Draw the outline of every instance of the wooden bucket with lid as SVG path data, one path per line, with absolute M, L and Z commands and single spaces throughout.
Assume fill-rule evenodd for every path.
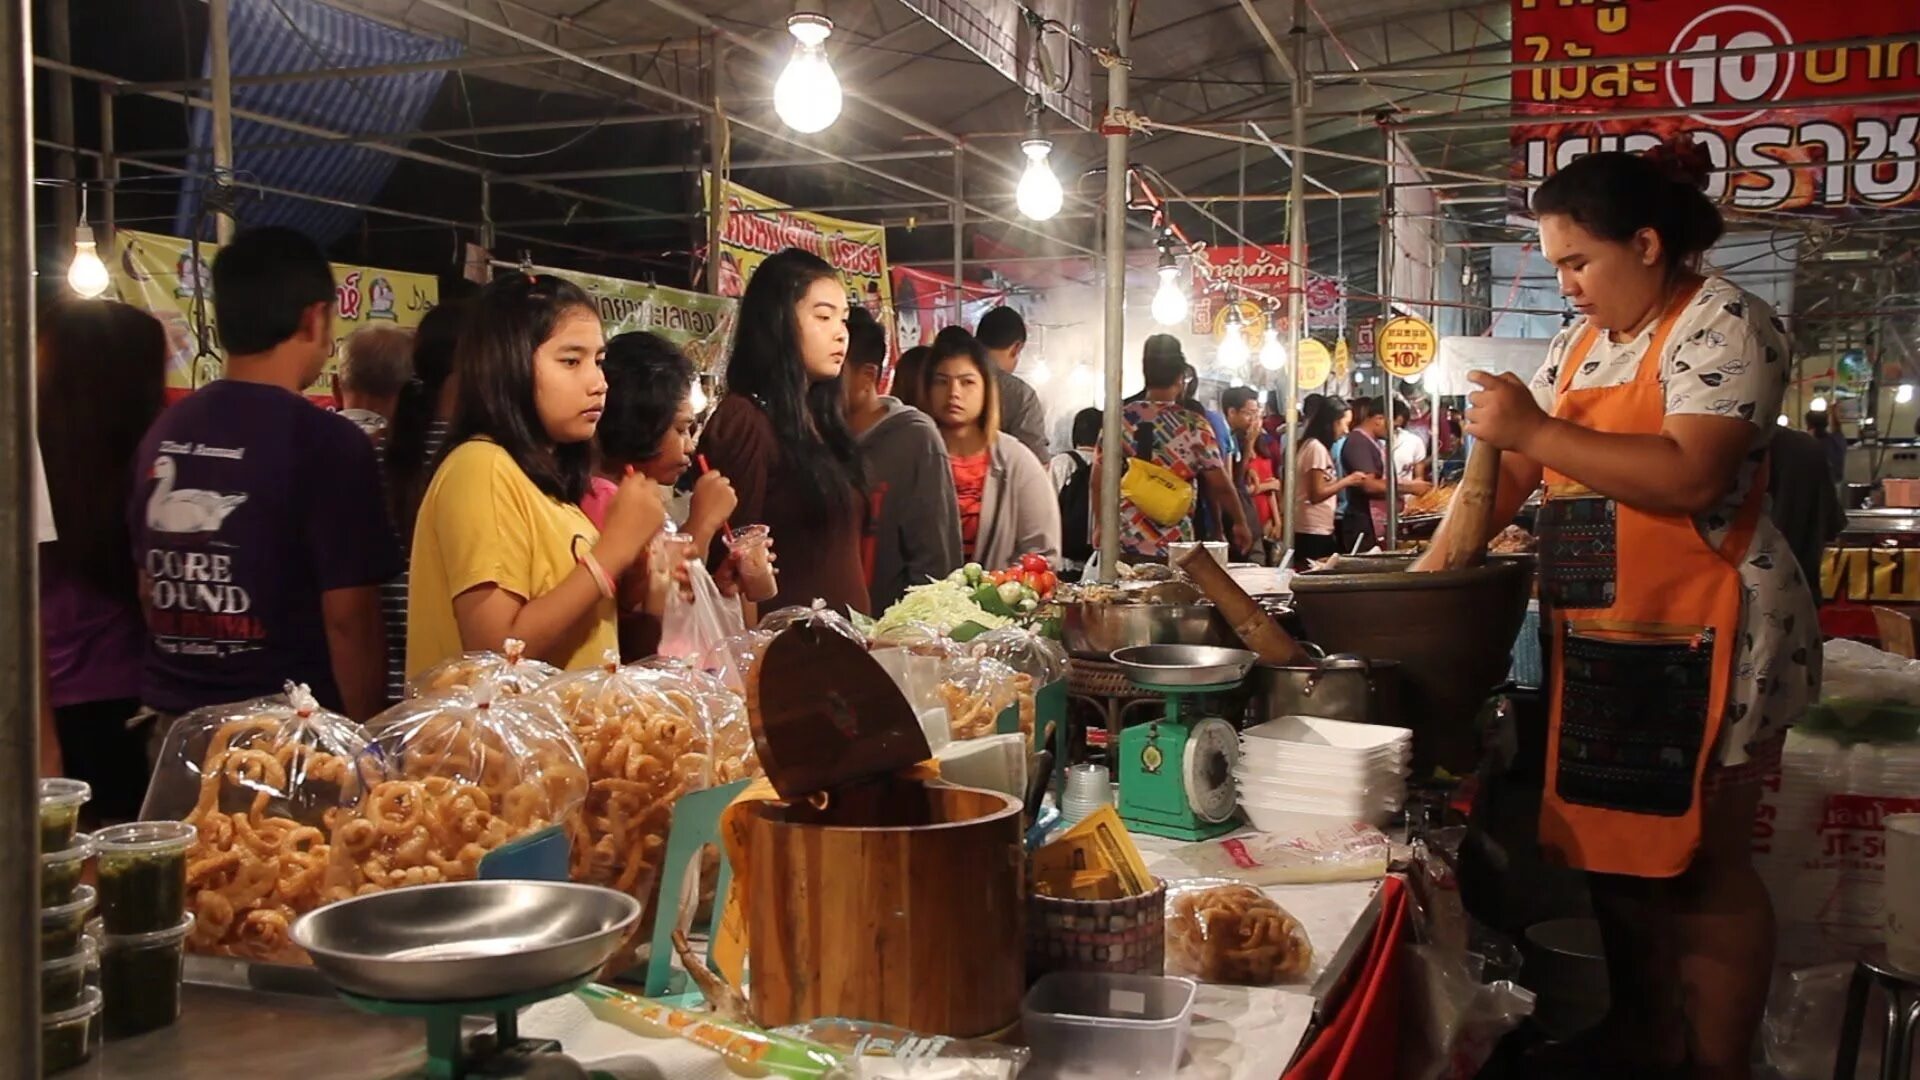
M 1024 861 L 1021 804 L 1006 795 L 901 776 L 931 754 L 914 711 L 882 668 L 855 641 L 802 623 L 783 633 L 766 648 L 748 677 L 748 710 L 758 754 L 781 801 L 747 804 L 746 926 L 754 1020 L 766 1028 L 832 1016 L 891 1023 L 920 1033 L 970 1037 L 998 1032 L 1017 1021 L 1024 987 Z

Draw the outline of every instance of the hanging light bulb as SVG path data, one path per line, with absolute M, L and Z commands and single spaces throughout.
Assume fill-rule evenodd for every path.
M 1287 361 L 1287 350 L 1279 339 L 1277 328 L 1270 324 L 1265 332 L 1258 359 L 1262 368 L 1269 371 L 1277 371 L 1284 367 Z
M 1829 406 L 1825 395 L 1816 395 L 1809 404 L 1810 411 L 1815 412 L 1826 412 Z
M 1783 413 L 1777 417 L 1776 422 L 1778 426 L 1785 427 L 1789 426 L 1790 421 L 1787 415 Z
M 788 31 L 797 41 L 790 59 L 774 86 L 775 111 L 786 125 L 802 133 L 816 133 L 829 127 L 840 113 L 842 102 L 841 88 L 824 51 L 823 44 L 832 32 L 833 24 L 826 16 L 811 12 L 799 12 L 788 19 Z
M 91 228 L 83 222 L 78 226 L 75 236 L 75 250 L 67 275 L 68 284 L 76 294 L 87 299 L 97 298 L 106 292 L 110 286 L 108 270 L 99 255 Z
M 1035 138 L 1024 141 L 1021 147 L 1028 160 L 1016 190 L 1016 204 L 1021 213 L 1030 220 L 1045 221 L 1058 214 L 1063 202 L 1063 189 L 1051 166 L 1049 159 L 1052 143 L 1047 139 Z
M 1157 324 L 1164 326 L 1177 326 L 1188 316 L 1188 300 L 1178 281 L 1179 269 L 1172 242 L 1171 233 L 1166 233 L 1157 242 L 1160 252 L 1157 270 L 1161 283 L 1151 302 L 1151 314 Z
M 1230 301 L 1223 322 L 1223 337 L 1216 356 L 1217 362 L 1224 371 L 1234 373 L 1243 372 L 1249 359 L 1249 352 L 1244 331 L 1244 325 L 1237 306 Z
M 1896 390 L 1895 397 L 1895 404 L 1907 404 L 1913 401 L 1915 392 L 1913 384 L 1909 383 L 1900 383 Z
M 703 380 L 696 377 L 692 385 L 689 396 L 689 405 L 696 418 L 705 412 L 710 402 L 708 395 L 704 388 Z
M 1053 374 L 1052 367 L 1043 357 L 1035 361 L 1027 372 L 1025 378 L 1031 388 L 1038 389 L 1049 383 Z

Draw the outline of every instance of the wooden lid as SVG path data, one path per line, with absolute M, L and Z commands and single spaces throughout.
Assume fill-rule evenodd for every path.
M 762 652 L 748 675 L 746 697 L 753 739 L 769 780 L 783 799 L 794 800 L 856 780 L 890 774 L 933 756 L 915 712 L 885 670 L 857 643 L 836 632 L 801 623 L 781 633 Z

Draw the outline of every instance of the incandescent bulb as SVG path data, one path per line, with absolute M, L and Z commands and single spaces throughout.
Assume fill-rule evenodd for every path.
M 67 274 L 68 283 L 75 293 L 86 299 L 97 298 L 106 292 L 110 285 L 108 270 L 99 255 L 90 226 L 83 223 L 77 227 L 74 255 Z
M 1902 383 L 1896 388 L 1895 399 L 1895 404 L 1907 404 L 1912 402 L 1915 393 L 1913 383 Z
M 789 19 L 788 30 L 797 41 L 791 57 L 774 86 L 775 111 L 787 126 L 802 133 L 816 133 L 830 126 L 840 113 L 842 102 L 841 88 L 824 51 L 823 44 L 832 31 L 832 22 L 823 15 L 799 12 Z
M 1776 422 L 1778 426 L 1785 427 L 1789 426 L 1790 421 L 1787 415 L 1783 413 L 1778 416 Z
M 1271 371 L 1279 370 L 1285 366 L 1287 359 L 1287 351 L 1279 340 L 1277 329 L 1270 325 L 1265 332 L 1258 359 L 1262 368 Z
M 1180 324 L 1188 315 L 1188 300 L 1177 281 L 1178 267 L 1162 267 L 1158 272 L 1162 281 L 1151 302 L 1151 314 L 1156 323 L 1163 326 L 1174 326 Z
M 704 413 L 709 403 L 709 398 L 700 379 L 695 378 L 689 394 L 688 404 L 693 413 L 697 417 Z
M 1016 188 L 1016 203 L 1021 213 L 1030 220 L 1041 221 L 1048 220 L 1059 212 L 1063 201 L 1063 190 L 1052 169 L 1049 159 L 1052 144 L 1048 140 L 1035 138 L 1022 142 L 1022 151 L 1029 160 Z
M 1809 405 L 1810 412 L 1826 412 L 1828 409 L 1828 401 L 1824 395 L 1820 395 L 1813 398 Z
M 1217 355 L 1217 362 L 1225 372 L 1238 373 L 1245 370 L 1249 357 L 1249 351 L 1243 330 L 1236 326 L 1230 326 L 1223 337 Z

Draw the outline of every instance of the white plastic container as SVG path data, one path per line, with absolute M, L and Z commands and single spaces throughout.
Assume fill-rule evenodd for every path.
M 1412 730 L 1381 725 L 1362 724 L 1309 716 L 1284 716 L 1245 730 L 1244 735 L 1248 740 L 1263 739 L 1299 744 L 1310 747 L 1316 746 L 1351 752 L 1369 753 L 1402 746 L 1411 748 Z
M 1028 993 L 1023 1004 L 1023 1028 L 1035 1058 L 1024 1075 L 1035 1077 L 1068 1076 L 1104 1077 L 1173 1078 L 1183 1062 L 1196 984 L 1187 978 L 1086 972 L 1057 972 L 1043 976 Z
M 1406 785 L 1396 778 L 1388 778 L 1374 784 L 1324 784 L 1309 782 L 1285 782 L 1265 780 L 1236 771 L 1234 774 L 1239 794 L 1267 800 L 1328 801 L 1344 805 L 1358 801 L 1376 802 L 1398 810 L 1406 798 Z
M 1296 776 L 1309 778 L 1313 783 L 1375 783 L 1390 777 L 1406 778 L 1411 772 L 1410 764 L 1398 757 L 1369 758 L 1358 761 L 1331 761 L 1318 758 L 1246 750 L 1244 743 L 1238 764 L 1241 769 L 1257 777 L 1283 781 Z
M 1378 799 L 1362 794 L 1347 798 L 1323 798 L 1301 799 L 1244 792 L 1240 796 L 1240 804 L 1253 825 L 1262 831 L 1275 832 L 1301 826 L 1297 819 L 1302 816 L 1322 819 L 1317 825 L 1364 823 L 1378 827 L 1384 825 L 1391 817 L 1395 808 Z

